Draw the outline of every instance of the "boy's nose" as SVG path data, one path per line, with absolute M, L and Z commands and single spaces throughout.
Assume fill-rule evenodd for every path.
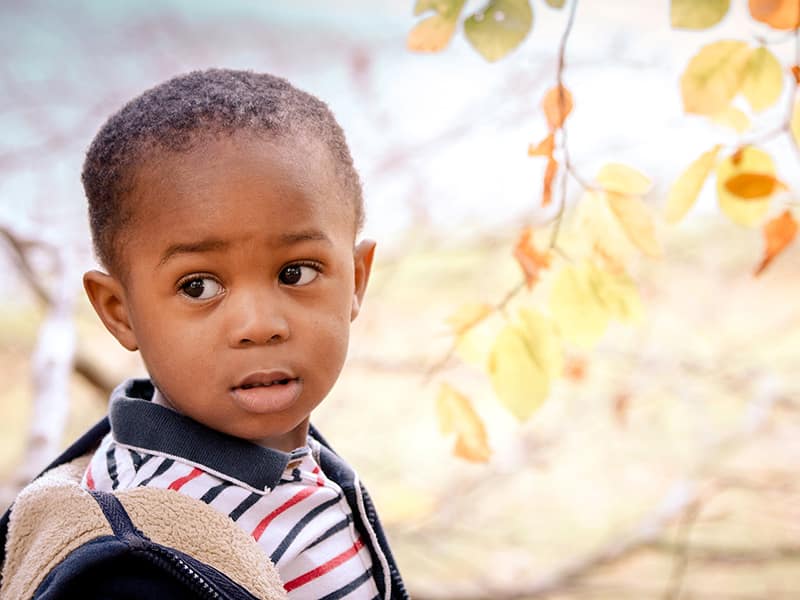
M 288 322 L 284 315 L 279 302 L 271 301 L 261 294 L 247 294 L 239 297 L 233 305 L 229 307 L 232 312 L 231 316 L 232 326 L 229 331 L 229 342 L 232 347 L 243 347 L 281 342 L 288 339 L 290 333 Z

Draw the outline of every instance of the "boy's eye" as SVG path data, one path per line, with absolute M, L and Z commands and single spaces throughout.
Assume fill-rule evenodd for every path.
M 222 292 L 222 287 L 215 279 L 208 277 L 196 277 L 181 284 L 180 289 L 182 293 L 191 298 L 204 300 L 212 298 Z
M 284 284 L 298 286 L 307 285 L 316 279 L 319 274 L 319 270 L 311 265 L 294 264 L 286 266 L 282 269 L 279 275 L 279 280 Z

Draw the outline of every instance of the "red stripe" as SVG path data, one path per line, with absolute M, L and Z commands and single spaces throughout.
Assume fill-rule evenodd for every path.
M 329 572 L 356 555 L 363 546 L 363 543 L 360 539 L 355 542 L 351 548 L 316 568 L 284 584 L 284 589 L 289 592 Z
M 86 475 L 86 483 L 89 490 L 94 490 L 95 488 L 95 483 L 92 476 L 91 469 L 91 463 L 87 466 Z
M 312 472 L 312 473 L 317 475 L 317 485 L 321 487 L 324 486 L 324 481 L 322 477 L 319 473 L 320 473 L 320 469 L 317 465 Z
M 252 535 L 257 542 L 266 528 L 272 520 L 280 514 L 309 496 L 315 491 L 314 488 L 310 488 L 303 489 L 283 504 L 275 509 L 262 520 L 252 532 Z
M 180 490 L 183 485 L 199 476 L 204 472 L 199 469 L 195 467 L 189 474 L 179 478 L 172 482 L 167 488 L 176 491 Z

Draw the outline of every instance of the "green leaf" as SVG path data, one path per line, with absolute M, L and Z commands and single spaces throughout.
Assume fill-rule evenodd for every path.
M 466 19 L 464 23 L 464 30 L 466 38 L 485 59 L 491 62 L 498 60 L 517 47 L 523 41 L 530 31 L 533 23 L 533 14 L 529 0 L 492 0 L 485 8 Z
M 545 0 L 548 6 L 552 7 L 553 8 L 560 9 L 564 7 L 566 2 L 566 0 Z
M 729 10 L 731 0 L 671 0 L 671 26 L 674 28 L 696 30 L 701 30 L 709 28 L 719 23 Z

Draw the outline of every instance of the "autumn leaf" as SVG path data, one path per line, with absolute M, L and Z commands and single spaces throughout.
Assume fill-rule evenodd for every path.
M 582 347 L 587 348 L 595 344 L 606 330 L 611 318 L 626 322 L 639 322 L 642 316 L 642 304 L 638 289 L 633 281 L 624 273 L 612 273 L 589 262 L 565 267 L 556 275 L 551 291 L 549 302 L 550 311 L 558 329 L 566 339 Z
M 791 72 L 793 76 L 794 80 L 796 84 L 800 85 L 800 66 L 796 64 L 791 67 Z
M 478 52 L 487 60 L 491 62 L 498 60 L 506 55 L 520 44 L 528 34 L 533 24 L 533 14 L 529 0 L 491 0 L 485 8 L 466 19 L 464 23 L 464 32 L 467 39 Z
M 710 117 L 714 123 L 733 129 L 738 133 L 742 133 L 746 131 L 752 126 L 749 117 L 741 110 L 732 106 L 728 106 L 721 112 Z
M 620 164 L 612 163 L 604 166 L 597 175 L 596 180 L 603 187 L 608 204 L 630 241 L 645 254 L 654 258 L 662 257 L 663 252 L 657 239 L 653 217 L 650 210 L 639 196 L 646 194 L 651 186 L 651 181 L 645 175 L 630 167 Z
M 413 14 L 418 15 L 431 11 L 437 11 L 435 15 L 429 17 L 416 24 L 409 33 L 407 40 L 407 49 L 418 52 L 438 52 L 445 48 L 454 34 L 460 13 L 466 0 L 418 0 Z
M 563 361 L 561 347 L 551 322 L 540 314 L 532 310 L 522 309 L 519 313 L 519 321 L 509 324 L 500 332 L 491 349 L 488 364 L 488 370 L 493 389 L 501 402 L 519 421 L 525 421 L 538 409 L 548 396 L 552 379 L 560 375 L 563 368 Z
M 671 26 L 675 28 L 695 30 L 707 29 L 719 23 L 729 10 L 730 0 L 672 0 L 670 10 Z
M 609 205 L 604 192 L 595 190 L 584 192 L 577 205 L 575 220 L 577 240 L 581 243 L 581 254 L 591 256 L 607 270 L 622 273 L 626 271 L 626 265 L 633 256 L 638 255 L 639 251 L 631 242 Z
M 769 196 L 758 199 L 751 199 L 745 200 L 729 191 L 726 186 L 726 182 L 738 175 L 745 173 L 759 173 L 773 176 L 775 172 L 775 165 L 769 154 L 752 146 L 746 146 L 738 150 L 736 154 L 721 161 L 716 168 L 716 185 L 719 204 L 722 211 L 735 223 L 746 226 L 753 226 L 760 222 L 769 209 Z
M 585 348 L 593 346 L 607 329 L 610 319 L 610 314 L 600 302 L 591 286 L 588 264 L 564 267 L 555 277 L 551 290 L 549 302 L 550 312 L 558 329 L 565 339 Z
M 542 105 L 550 130 L 552 131 L 561 127 L 573 108 L 573 99 L 569 90 L 564 86 L 555 86 L 546 92 L 543 98 Z
M 560 9 L 564 7 L 566 0 L 545 0 L 548 6 L 552 7 L 553 8 Z
M 763 46 L 752 51 L 746 66 L 741 88 L 742 93 L 754 111 L 759 112 L 773 105 L 780 98 L 783 87 L 783 69 L 779 61 L 771 51 Z
M 555 148 L 555 142 L 554 135 L 552 132 L 536 146 L 529 145 L 528 154 L 530 156 L 544 156 L 551 157 Z
M 454 334 L 460 336 L 487 317 L 492 312 L 493 308 L 489 305 L 485 303 L 468 303 L 461 306 L 454 314 L 447 318 L 447 322 L 451 327 Z
M 796 0 L 749 0 L 749 8 L 751 16 L 756 20 L 766 24 L 776 29 L 785 30 L 792 30 L 800 27 L 800 3 Z
M 763 173 L 754 173 L 748 172 L 735 175 L 724 182 L 726 190 L 741 199 L 750 200 L 756 199 L 760 200 L 771 195 L 777 191 L 786 190 L 786 185 L 771 174 Z
M 756 277 L 761 274 L 778 254 L 782 252 L 795 238 L 798 232 L 798 224 L 789 210 L 786 210 L 778 217 L 767 222 L 764 227 L 765 248 L 764 257 L 755 272 Z
M 707 178 L 714 167 L 721 145 L 716 145 L 711 150 L 707 151 L 690 164 L 688 168 L 681 174 L 671 187 L 667 199 L 665 217 L 668 222 L 675 223 L 682 219 L 694 204 Z
M 469 399 L 449 384 L 443 383 L 440 388 L 436 403 L 438 418 L 441 432 L 445 435 L 455 433 L 456 439 L 453 451 L 455 455 L 473 462 L 487 462 L 491 454 L 488 444 L 488 438 L 483 422 L 474 409 Z
M 680 81 L 684 110 L 689 113 L 712 116 L 724 110 L 740 90 L 751 50 L 745 42 L 734 40 L 722 40 L 705 45 L 688 63 Z
M 552 189 L 555 178 L 558 171 L 558 162 L 551 156 L 549 156 L 544 176 L 543 183 L 542 206 L 548 206 L 552 200 Z
M 514 248 L 513 254 L 523 271 L 528 289 L 531 289 L 538 280 L 541 271 L 548 268 L 550 264 L 550 259 L 549 252 L 540 252 L 535 246 L 533 237 L 534 229 L 529 227 L 523 231 Z

